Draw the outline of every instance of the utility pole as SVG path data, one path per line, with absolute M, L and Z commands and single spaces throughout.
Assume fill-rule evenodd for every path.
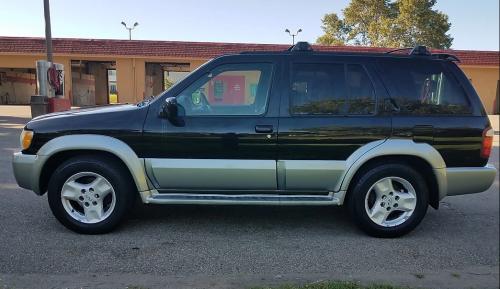
M 46 48 L 47 57 L 47 61 L 49 62 L 53 62 L 53 50 L 52 45 L 51 28 L 50 11 L 49 0 L 44 0 L 44 7 L 45 27 Z

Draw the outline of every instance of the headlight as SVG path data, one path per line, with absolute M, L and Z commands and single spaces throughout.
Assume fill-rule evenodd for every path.
M 20 140 L 21 148 L 24 150 L 28 149 L 30 147 L 33 137 L 34 134 L 33 131 L 23 129 L 23 130 L 20 136 Z

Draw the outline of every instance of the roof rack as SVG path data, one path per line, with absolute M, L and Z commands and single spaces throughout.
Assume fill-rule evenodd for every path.
M 408 47 L 396 49 L 385 52 L 385 54 L 389 54 L 400 51 L 411 50 L 409 53 L 409 55 L 418 55 L 422 56 L 427 55 L 427 56 L 431 55 L 426 46 L 417 46 L 413 47 Z
M 428 50 L 426 46 L 423 46 L 419 45 L 421 46 L 416 46 L 410 51 L 410 55 L 426 56 L 430 56 L 432 55 L 430 51 Z
M 402 48 L 391 50 L 384 53 L 386 54 L 390 54 L 398 51 L 411 50 L 408 55 L 423 56 L 430 56 L 438 59 L 461 62 L 459 58 L 453 55 L 445 53 L 434 53 L 434 54 L 429 51 L 426 46 L 420 46 L 422 45 L 419 46 Z
M 313 51 L 313 49 L 311 45 L 307 42 L 298 42 L 294 45 L 290 46 L 287 50 L 287 51 L 292 52 L 304 52 Z
M 284 51 L 288 52 L 310 52 L 314 51 L 311 45 L 307 42 L 297 42 L 297 43 L 291 46 Z M 268 51 L 265 50 L 261 51 L 243 51 L 238 53 L 241 54 L 266 54 L 270 53 L 275 54 L 283 53 L 283 51 Z
M 432 54 L 432 56 L 437 58 L 440 59 L 444 60 L 455 61 L 460 63 L 462 61 L 456 56 L 451 54 L 443 53 L 435 53 L 437 54 Z
M 404 47 L 406 48 L 401 48 L 392 50 L 385 52 L 385 54 L 389 54 L 400 51 L 409 50 L 414 48 L 412 47 Z
M 400 51 L 410 50 L 409 53 L 402 53 L 398 55 L 404 56 L 431 57 L 435 59 L 460 62 L 459 58 L 451 54 L 443 53 L 432 53 L 428 50 L 426 46 L 416 46 L 414 47 L 409 47 L 396 49 L 385 52 L 384 54 L 390 54 L 395 52 Z M 311 45 L 307 42 L 297 42 L 296 44 L 291 46 L 284 51 L 293 53 L 298 52 L 310 52 L 314 51 Z M 283 51 L 243 51 L 238 54 L 278 54 L 283 53 Z M 338 52 L 339 54 L 342 53 L 346 54 L 350 52 Z M 368 55 L 372 55 L 374 53 L 367 53 Z M 322 53 L 321 49 L 318 53 Z M 332 53 L 330 52 L 325 52 L 326 53 Z

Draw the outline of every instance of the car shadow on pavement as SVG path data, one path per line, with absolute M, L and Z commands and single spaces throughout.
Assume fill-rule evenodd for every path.
M 239 230 L 243 228 L 254 228 L 286 231 L 299 228 L 315 231 L 335 231 L 342 235 L 360 234 L 351 220 L 346 208 L 334 206 L 271 206 L 219 205 L 154 205 L 137 202 L 127 221 L 124 225 L 125 230 L 129 230 L 136 226 L 155 226 L 167 224 L 171 226 L 187 226 L 193 229 L 199 226 L 204 227 L 208 226 L 215 230 L 219 229 L 228 230 Z

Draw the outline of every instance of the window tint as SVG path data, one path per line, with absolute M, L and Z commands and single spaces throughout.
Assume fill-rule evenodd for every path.
M 347 67 L 347 76 L 349 91 L 350 91 L 348 114 L 360 114 L 364 115 L 369 114 L 373 114 L 375 111 L 375 97 L 371 81 L 368 76 L 365 70 L 361 65 L 353 64 L 349 64 Z
M 294 114 L 344 114 L 346 105 L 346 94 L 344 64 L 295 64 L 292 71 L 291 94 L 291 112 Z
M 347 74 L 345 64 L 293 64 L 291 80 L 291 113 L 296 115 L 327 114 L 331 115 L 360 114 L 370 114 L 374 112 L 375 108 L 375 98 L 372 86 L 367 74 L 362 66 L 353 64 L 347 65 Z
M 466 114 L 471 113 L 471 106 L 465 93 L 455 78 L 446 71 L 441 63 L 433 61 L 409 61 L 387 60 L 380 63 L 382 78 L 388 87 L 392 97 L 400 108 L 402 114 Z
M 177 101 L 184 108 L 186 116 L 213 115 L 262 115 L 266 110 L 268 95 L 271 82 L 272 68 L 272 64 L 253 64 L 239 64 L 223 65 L 218 67 L 209 73 L 201 77 L 177 96 Z

